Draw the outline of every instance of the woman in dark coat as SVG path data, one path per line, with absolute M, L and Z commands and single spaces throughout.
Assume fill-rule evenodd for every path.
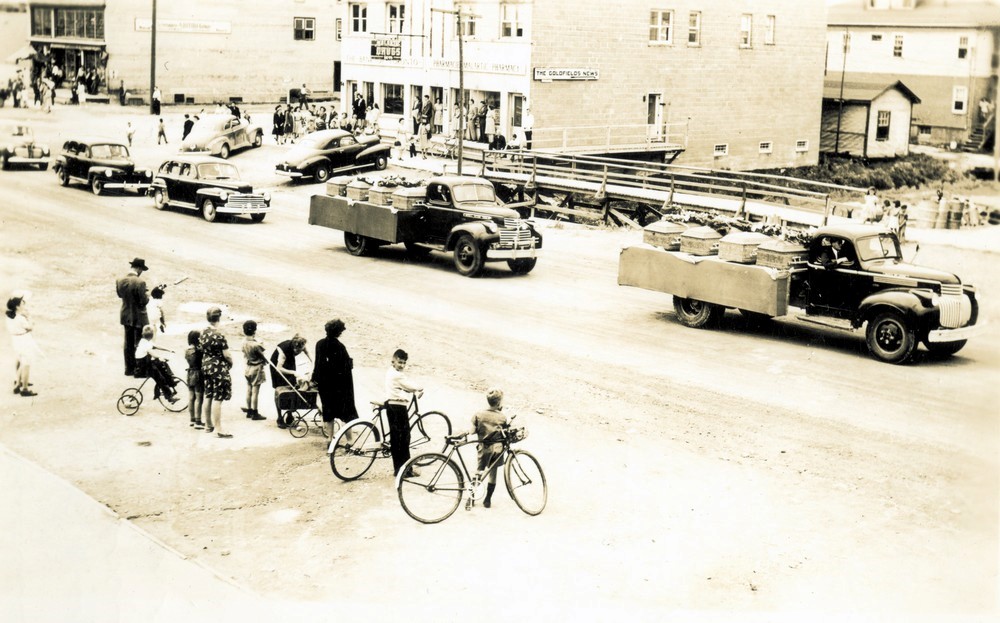
M 353 374 L 353 362 L 345 347 L 338 339 L 345 329 L 345 324 L 338 318 L 325 323 L 326 337 L 318 341 L 315 348 L 315 358 L 312 379 L 316 384 L 322 406 L 324 422 L 328 429 L 328 433 L 332 435 L 334 417 L 346 423 L 358 418 L 354 397 Z

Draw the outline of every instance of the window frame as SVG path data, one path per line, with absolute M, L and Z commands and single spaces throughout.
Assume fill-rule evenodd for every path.
M 368 31 L 367 3 L 359 2 L 352 2 L 348 4 L 348 18 L 350 21 L 350 34 L 366 34 Z
M 796 140 L 795 147 L 795 152 L 799 153 L 809 152 L 809 140 Z
M 648 45 L 655 45 L 664 46 L 673 44 L 673 35 L 675 22 L 673 9 L 650 9 L 649 38 Z M 666 25 L 664 25 L 664 16 L 667 16 Z
M 958 59 L 964 59 L 968 58 L 969 46 L 969 36 L 959 36 L 958 52 Z
M 776 15 L 770 14 L 765 16 L 765 24 L 764 45 L 768 45 L 772 46 L 776 45 Z
M 887 110 L 878 110 L 876 113 L 876 125 L 875 140 L 878 142 L 884 142 L 888 141 L 890 137 L 891 111 Z
M 961 85 L 953 85 L 951 111 L 954 114 L 959 114 L 963 115 L 968 113 L 968 98 L 969 94 L 968 87 Z M 955 105 L 959 103 L 959 107 Z
M 500 30 L 499 34 L 501 39 L 520 39 L 524 37 L 524 26 L 520 16 L 520 5 L 510 2 L 500 2 Z
M 742 13 L 740 16 L 739 47 L 742 49 L 752 49 L 753 45 L 753 15 L 749 13 Z
M 336 41 L 342 41 L 343 37 L 343 18 L 336 18 L 335 23 L 335 35 Z
M 701 23 L 702 11 L 689 11 L 688 30 L 688 36 L 687 45 L 690 47 L 701 47 Z M 692 35 L 694 39 L 692 42 Z
M 713 157 L 723 157 L 729 155 L 729 145 L 730 144 L 726 143 L 713 144 Z
M 405 102 L 405 87 L 401 84 L 381 82 L 382 98 L 382 109 L 383 114 L 398 114 L 405 115 L 407 112 Z M 390 100 L 395 101 L 397 98 L 399 102 L 399 111 L 395 110 L 395 107 L 389 104 Z M 398 98 L 395 96 L 398 89 Z
M 385 7 L 386 23 L 386 31 L 391 34 L 404 34 L 406 23 L 406 13 L 405 15 L 406 4 L 402 2 L 388 2 Z M 394 10 L 398 12 L 394 18 L 393 14 Z
M 773 153 L 773 141 L 760 141 L 758 145 L 758 152 L 761 154 L 769 154 Z
M 461 36 L 467 39 L 476 37 L 477 17 L 476 15 L 463 13 L 460 17 L 458 31 L 455 36 Z
M 293 17 L 293 40 L 298 41 L 316 41 L 316 18 L 310 17 Z M 300 21 L 302 25 L 299 27 Z

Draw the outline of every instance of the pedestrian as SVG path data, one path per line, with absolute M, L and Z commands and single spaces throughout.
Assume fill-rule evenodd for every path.
M 451 123 L 452 123 L 451 132 L 452 136 L 457 140 L 462 139 L 462 128 L 461 128 L 464 118 L 464 113 L 461 106 L 458 104 L 454 104 Z
M 202 358 L 199 343 L 201 332 L 197 330 L 191 330 L 188 334 L 188 347 L 185 353 L 185 359 L 188 365 L 187 372 L 187 383 L 189 391 L 189 404 L 190 426 L 199 430 L 204 428 L 202 413 L 204 395 L 201 377 L 201 368 Z
M 28 398 L 38 394 L 31 390 L 30 373 L 32 365 L 40 352 L 33 336 L 33 324 L 28 316 L 27 307 L 27 294 L 23 293 L 8 299 L 6 307 L 6 323 L 8 332 L 11 336 L 13 353 L 15 357 L 15 370 L 14 393 Z
M 373 103 L 367 112 L 366 121 L 367 127 L 371 129 L 372 133 L 377 134 L 379 133 L 379 122 L 381 111 L 377 103 Z
M 403 160 L 404 147 L 402 146 L 409 144 L 409 135 L 405 118 L 401 117 L 398 122 L 398 125 L 394 142 L 394 146 L 397 159 Z
M 158 86 L 155 86 L 151 97 L 151 102 L 152 114 L 159 117 L 161 108 L 161 92 Z
M 444 109 L 442 103 L 441 98 L 437 98 L 434 104 L 434 109 L 432 122 L 434 131 L 437 135 L 443 133 L 443 125 Z
M 508 424 L 508 419 L 502 412 L 503 404 L 503 391 L 498 388 L 490 388 L 486 393 L 488 408 L 475 414 L 472 419 L 472 429 L 464 433 L 458 433 L 454 436 L 461 437 L 476 433 L 478 440 L 477 450 L 478 458 L 478 467 L 474 478 L 473 487 L 477 486 L 483 479 L 485 470 L 495 461 L 495 465 L 489 470 L 486 495 L 483 504 L 484 508 L 490 508 L 492 498 L 496 485 L 497 472 L 500 464 L 499 460 L 494 461 L 503 451 L 503 433 L 502 428 Z M 471 509 L 471 498 L 467 503 Z
M 272 118 L 272 134 L 277 145 L 283 143 L 284 113 L 280 104 L 275 107 L 275 108 Z
M 303 83 L 299 91 L 299 101 L 300 105 L 308 105 L 310 98 L 311 93 L 305 83 Z
M 411 116 L 413 127 L 413 134 L 416 135 L 419 131 L 421 112 L 421 104 L 419 96 L 414 100 L 411 110 Z
M 282 413 L 281 404 L 281 395 L 292 391 L 300 374 L 297 369 L 296 356 L 306 351 L 306 339 L 296 334 L 291 339 L 280 342 L 272 353 L 270 359 L 272 386 L 274 390 L 274 398 L 277 416 L 277 427 L 283 429 L 288 427 L 289 421 Z
M 391 365 L 385 374 L 386 406 L 386 412 L 390 430 L 391 452 L 394 468 L 394 476 L 398 474 L 399 470 L 410 458 L 409 406 L 411 401 L 411 394 L 418 397 L 422 395 L 423 389 L 410 383 L 403 371 L 408 362 L 408 354 L 403 349 L 397 349 L 393 354 Z M 412 475 L 420 475 L 415 468 Z
M 149 301 L 146 282 L 141 278 L 141 274 L 148 269 L 142 258 L 134 258 L 130 264 L 131 270 L 123 277 L 116 281 L 116 290 L 118 297 L 122 300 L 120 312 L 120 322 L 124 330 L 124 343 L 123 350 L 126 376 L 133 376 L 135 372 L 135 351 L 141 336 L 142 328 L 149 323 L 146 311 L 146 306 Z
M 163 118 L 160 118 L 158 122 L 158 127 L 157 144 L 160 144 L 162 138 L 163 143 L 168 143 L 166 134 L 165 125 Z
M 524 137 L 524 148 L 530 151 L 532 146 L 532 142 L 533 128 L 535 120 L 530 108 L 529 106 L 522 117 L 522 122 L 521 126 Z
M 206 318 L 209 324 L 203 331 L 199 339 L 199 348 L 202 354 L 201 374 L 205 403 L 205 411 L 207 422 L 206 432 L 210 433 L 215 432 L 219 438 L 231 438 L 232 434 L 224 433 L 222 426 L 222 403 L 232 397 L 232 387 L 230 371 L 232 366 L 232 359 L 226 338 L 219 329 L 222 311 L 219 307 L 213 306 L 206 311 Z
M 294 120 L 294 112 L 292 106 L 290 105 L 286 107 L 285 112 L 284 123 L 282 137 L 283 135 L 283 142 L 286 143 L 290 142 L 293 138 L 294 128 L 295 123 Z
M 424 117 L 422 117 L 422 122 L 418 128 L 419 132 L 420 151 L 423 159 L 426 159 L 431 145 L 432 129 L 429 122 L 423 122 Z
M 164 286 L 156 286 L 149 292 L 149 300 L 146 306 L 147 317 L 149 325 L 153 330 L 153 340 L 160 333 L 165 332 L 165 317 L 162 306 L 162 301 L 165 290 Z
M 253 320 L 246 320 L 243 324 L 243 329 L 245 340 L 242 349 L 246 364 L 244 374 L 247 384 L 246 407 L 242 409 L 246 414 L 247 418 L 254 420 L 263 420 L 267 418 L 259 414 L 258 407 L 259 390 L 266 378 L 265 365 L 264 346 L 256 337 L 257 323 Z
M 478 125 L 477 108 L 474 100 L 470 100 L 470 103 L 466 105 L 465 113 L 466 115 L 466 138 L 473 141 L 478 139 Z
M 878 199 L 875 187 L 869 187 L 864 198 L 865 204 L 863 211 L 863 220 L 866 224 L 875 221 L 875 215 L 879 208 Z
M 176 383 L 172 372 L 165 358 L 169 350 L 156 346 L 153 342 L 154 332 L 151 326 L 147 325 L 142 328 L 141 338 L 137 346 L 135 355 L 137 376 L 149 377 L 153 378 L 155 386 L 154 397 L 165 396 L 170 403 L 175 403 L 179 400 L 176 395 Z
M 131 122 L 127 122 L 127 135 L 128 145 L 131 147 L 133 143 L 133 139 L 135 131 L 134 127 L 133 127 Z
M 182 137 L 182 141 L 187 138 L 191 131 L 194 125 L 194 120 L 190 118 L 189 114 L 185 114 L 184 117 Z
M 354 395 L 353 362 L 346 349 L 339 339 L 346 327 L 344 322 L 338 318 L 328 321 L 324 327 L 326 336 L 318 341 L 315 346 L 315 356 L 312 381 L 316 383 L 322 407 L 322 416 L 329 437 L 333 437 L 333 419 L 339 419 L 345 424 L 358 418 Z
M 897 235 L 900 242 L 904 242 L 906 239 L 906 231 L 908 219 L 908 206 L 905 204 L 900 204 L 898 210 L 898 233 Z
M 435 112 L 435 108 L 431 100 L 429 95 L 424 95 L 423 100 L 423 104 L 420 111 L 420 124 L 429 126 L 430 129 L 433 130 Z
M 489 110 L 488 102 L 484 99 L 480 104 L 476 111 L 477 118 L 478 134 L 477 140 L 483 143 L 487 143 L 486 132 L 486 120 Z
M 365 125 L 365 118 L 367 110 L 367 104 L 360 92 L 356 92 L 353 104 L 354 130 L 357 133 L 364 129 Z
M 500 120 L 499 105 L 492 105 L 487 120 L 487 132 L 490 142 L 495 142 L 498 136 L 502 135 Z M 489 130 L 492 129 L 492 136 L 490 136 Z M 506 139 L 504 139 L 504 147 L 506 144 Z

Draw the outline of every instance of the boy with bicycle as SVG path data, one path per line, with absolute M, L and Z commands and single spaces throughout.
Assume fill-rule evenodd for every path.
M 478 436 L 478 468 L 474 479 L 477 484 L 482 481 L 484 471 L 503 451 L 503 429 L 508 423 L 508 418 L 502 413 L 503 391 L 498 388 L 489 388 L 486 393 L 488 408 L 475 414 L 472 419 L 473 426 L 472 430 L 454 435 L 452 439 L 463 439 L 473 432 Z M 496 476 L 500 463 L 499 459 L 489 471 L 486 495 L 482 505 L 486 508 L 491 508 L 491 501 L 496 485 Z M 471 497 L 466 504 L 471 505 Z
M 410 458 L 410 436 L 408 407 L 411 401 L 409 394 L 414 394 L 418 397 L 422 395 L 424 389 L 411 385 L 403 372 L 408 360 L 408 355 L 403 349 L 397 349 L 393 355 L 391 365 L 385 376 L 385 387 L 387 395 L 386 404 L 386 412 L 389 426 L 391 443 L 391 453 L 394 469 L 394 476 L 398 475 L 399 470 Z M 415 476 L 419 475 L 417 468 L 411 468 L 411 475 Z

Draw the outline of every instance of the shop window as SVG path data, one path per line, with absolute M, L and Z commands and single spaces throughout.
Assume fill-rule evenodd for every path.
M 383 114 L 404 114 L 404 86 L 399 84 L 391 84 L 385 83 L 382 85 L 383 95 Z
M 296 17 L 293 21 L 293 30 L 294 40 L 299 40 L 310 41 L 315 40 L 315 18 Z

